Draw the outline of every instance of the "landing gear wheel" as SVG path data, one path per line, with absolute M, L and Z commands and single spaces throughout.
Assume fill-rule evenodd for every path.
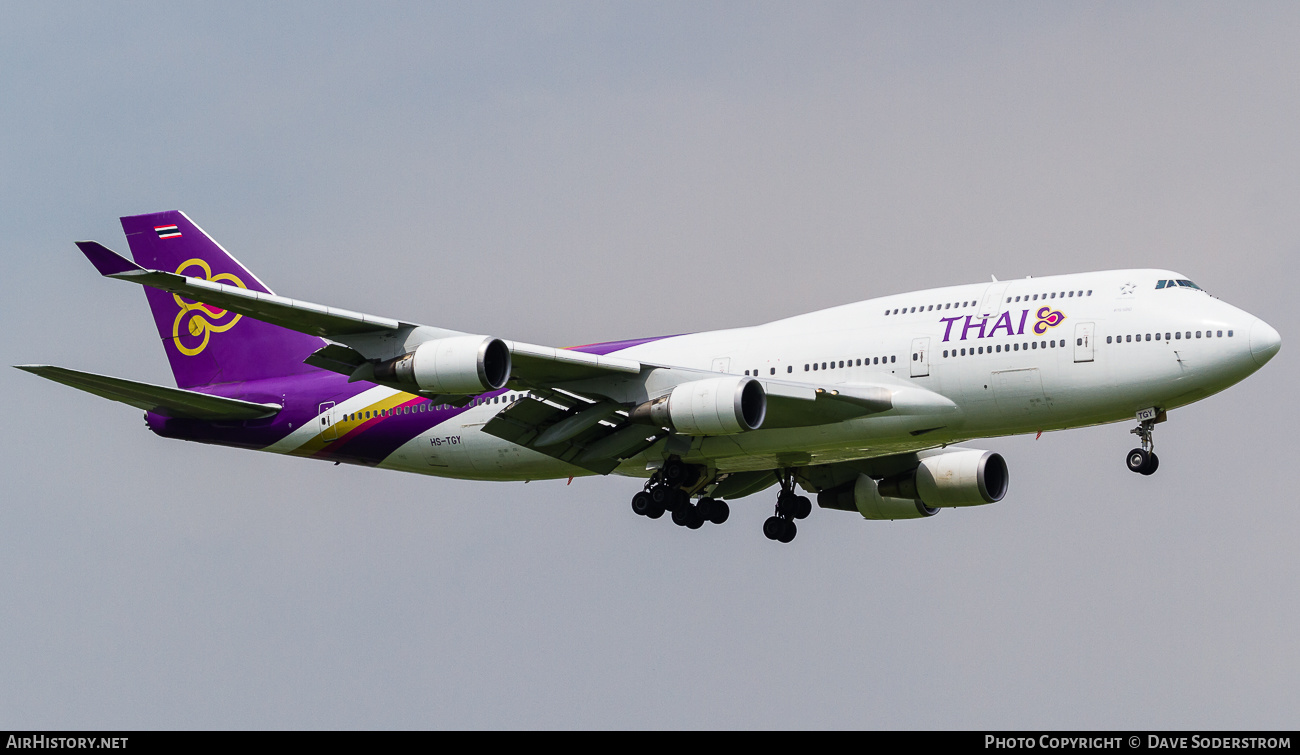
M 656 485 L 650 489 L 649 494 L 652 502 L 658 507 L 668 510 L 673 510 L 676 506 L 676 498 L 672 489 L 664 485 Z
M 661 506 L 651 503 L 651 508 L 644 515 L 651 519 L 657 519 L 663 516 L 665 509 Z
M 691 487 L 698 481 L 701 475 L 701 468 L 684 462 L 679 458 L 674 457 L 666 461 L 661 471 L 663 481 L 673 488 Z
M 1159 463 L 1159 458 L 1154 452 L 1150 452 L 1143 449 L 1133 449 L 1129 453 L 1126 459 L 1126 464 L 1131 471 L 1148 476 L 1152 474 L 1158 469 Z
M 672 519 L 675 524 L 686 527 L 690 529 L 698 529 L 704 524 L 704 518 L 695 505 L 687 504 L 677 506 L 673 511 L 672 515 Z
M 791 519 L 805 517 L 811 510 L 811 503 L 805 498 L 790 491 L 784 491 L 778 495 L 777 515 L 783 518 Z M 803 511 L 806 503 L 807 507 L 807 512 Z
M 729 514 L 729 506 L 725 501 L 705 498 L 701 500 L 700 505 L 705 518 L 712 523 L 716 525 L 720 525 L 727 521 Z M 707 509 L 704 505 L 705 501 L 708 501 Z
M 794 490 L 795 481 L 794 474 L 788 470 L 779 470 L 777 474 L 781 489 L 778 495 L 774 515 L 764 522 L 764 535 L 770 539 L 785 543 L 792 541 L 797 533 L 797 527 L 792 520 L 806 518 L 811 512 L 813 506 L 807 497 L 798 495 Z
M 675 487 L 681 484 L 688 473 L 688 469 L 685 463 L 678 459 L 674 458 L 666 462 L 662 470 L 664 480 L 671 486 Z
M 631 503 L 632 510 L 638 515 L 643 516 L 648 516 L 650 511 L 655 507 L 649 494 L 643 491 L 633 496 Z

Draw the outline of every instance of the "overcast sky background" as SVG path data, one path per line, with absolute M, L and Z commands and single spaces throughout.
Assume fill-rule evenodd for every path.
M 618 477 L 524 484 L 458 482 L 163 440 L 144 429 L 139 412 L 6 368 L 0 549 L 0 728 L 469 727 L 1295 728 L 1300 702 L 1299 509 L 1294 488 L 1297 261 L 1300 232 L 1300 5 L 1293 3 L 763 3 L 59 4 L 0 2 L 0 352 L 6 364 L 49 363 L 172 385 L 141 291 L 98 276 L 70 242 L 91 237 L 126 252 L 118 216 L 181 208 L 279 293 L 352 309 L 544 344 L 563 345 L 751 324 L 850 301 L 934 286 L 1122 267 L 1169 267 L 1277 327 L 1285 346 L 1264 370 L 1223 394 L 1175 412 L 1156 434 L 1162 469 L 1150 479 L 1125 470 L 1129 423 L 975 444 L 1004 454 L 1012 472 L 1011 493 L 999 504 L 892 524 L 816 509 L 789 547 L 762 538 L 770 492 L 734 503 L 730 522 L 693 531 L 633 516 L 627 502 L 640 483 Z

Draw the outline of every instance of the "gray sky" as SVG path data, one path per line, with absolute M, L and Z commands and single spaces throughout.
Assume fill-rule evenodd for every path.
M 1300 704 L 1296 549 L 1300 520 L 1288 471 L 1295 462 L 1296 253 L 1300 250 L 1300 8 L 1293 3 L 487 4 L 41 4 L 0 2 L 0 305 L 4 364 L 42 362 L 171 384 L 141 292 L 97 276 L 70 242 L 89 237 L 126 252 L 119 215 L 182 208 L 279 293 L 378 314 L 555 345 L 737 326 L 898 291 L 1003 278 L 1136 266 L 1170 267 L 1276 326 L 1286 343 L 1266 369 L 1225 393 L 1176 412 L 1156 431 L 1162 469 L 1148 479 L 1125 470 L 1129 424 L 978 443 L 1007 457 L 1013 486 L 1001 504 L 886 524 L 816 509 L 789 547 L 762 538 L 768 493 L 736 503 L 729 523 L 693 531 L 633 516 L 627 501 L 640 484 L 621 478 L 518 484 L 455 482 L 163 440 L 144 429 L 138 411 L 3 368 L 9 430 L 0 437 L 6 487 L 0 524 L 0 728 L 155 727 L 487 727 L 1294 728 Z

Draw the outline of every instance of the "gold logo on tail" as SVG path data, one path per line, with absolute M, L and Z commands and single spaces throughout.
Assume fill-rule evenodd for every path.
M 173 296 L 180 309 L 173 323 L 173 342 L 182 354 L 192 356 L 201 353 L 209 343 L 211 332 L 226 332 L 241 319 L 242 315 L 199 302 L 187 302 L 178 295 Z M 241 288 L 248 288 L 239 278 L 229 272 L 213 276 L 210 267 L 204 260 L 195 258 L 183 262 L 176 270 L 176 274 L 185 275 L 186 268 L 197 267 L 203 271 L 202 279 L 214 282 L 228 282 Z M 182 342 L 183 338 L 193 339 L 201 338 L 197 345 L 189 346 Z M 220 322 L 229 315 L 233 315 L 227 322 Z M 201 276 L 189 275 L 196 278 Z

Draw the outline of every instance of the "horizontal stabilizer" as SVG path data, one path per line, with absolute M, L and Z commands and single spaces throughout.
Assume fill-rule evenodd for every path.
M 169 417 L 209 420 L 248 420 L 273 416 L 281 410 L 280 405 L 257 403 L 209 395 L 193 391 L 156 385 L 46 365 L 17 365 L 16 368 L 86 392 Z

